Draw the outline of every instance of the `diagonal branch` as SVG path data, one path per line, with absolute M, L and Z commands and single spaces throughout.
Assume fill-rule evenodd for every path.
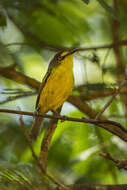
M 45 131 L 44 137 L 42 141 L 40 155 L 40 161 L 44 169 L 46 170 L 47 163 L 48 159 L 48 154 L 51 141 L 53 135 L 57 126 L 58 120 L 59 119 L 54 119 L 52 118 L 49 123 L 48 127 L 46 129 L 46 133 Z M 57 110 L 57 113 L 60 114 L 61 108 Z M 55 117 L 55 112 L 54 115 Z
M 127 81 L 127 79 L 126 79 L 122 81 L 119 87 L 116 91 L 108 101 L 101 110 L 100 110 L 95 119 L 99 119 L 103 112 L 107 109 L 114 99 L 120 92 L 120 91 L 125 85 Z
M 32 78 L 27 76 L 22 73 L 15 70 L 15 67 L 12 66 L 14 65 L 7 67 L 0 67 L 0 75 L 4 77 L 12 80 L 21 84 L 26 85 L 37 90 L 39 89 L 40 83 L 36 80 Z
M 123 169 L 127 170 L 127 160 L 119 160 L 113 157 L 108 153 L 100 153 L 100 156 L 104 157 L 105 159 L 110 160 L 115 163 L 118 168 L 119 169 Z

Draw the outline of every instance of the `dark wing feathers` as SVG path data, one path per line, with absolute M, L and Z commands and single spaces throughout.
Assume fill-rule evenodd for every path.
M 48 78 L 49 78 L 50 74 L 50 72 L 47 72 L 43 79 L 41 84 L 40 87 L 38 95 L 36 102 L 36 107 L 35 107 L 37 110 L 38 106 L 38 105 L 40 97 L 41 92 L 44 87 L 46 83 Z

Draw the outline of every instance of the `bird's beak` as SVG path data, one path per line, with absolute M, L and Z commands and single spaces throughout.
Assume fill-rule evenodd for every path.
M 73 54 L 79 50 L 76 48 L 72 50 L 62 57 L 62 59 L 63 59 L 68 56 Z
M 76 48 L 72 50 L 68 53 L 69 55 L 73 54 L 78 51 L 78 48 Z

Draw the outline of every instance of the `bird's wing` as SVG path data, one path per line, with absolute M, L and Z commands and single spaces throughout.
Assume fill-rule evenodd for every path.
M 51 72 L 48 71 L 45 75 L 40 86 L 40 88 L 38 96 L 36 101 L 36 105 L 35 109 L 37 110 L 38 109 L 38 105 L 40 97 L 41 92 L 43 89 L 47 81 L 47 80 L 49 77 L 51 73 Z
M 42 83 L 41 83 L 39 92 L 36 103 L 36 107 L 35 108 L 36 110 L 39 109 L 38 106 L 39 101 L 41 92 L 43 89 L 47 81 L 47 80 L 51 73 L 53 69 L 59 65 L 60 63 L 57 59 L 63 51 L 63 50 L 59 52 L 58 52 L 50 62 L 47 73 L 46 74 L 42 81 Z

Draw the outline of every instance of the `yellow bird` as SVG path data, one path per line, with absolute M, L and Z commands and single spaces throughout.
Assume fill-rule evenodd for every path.
M 58 108 L 62 106 L 63 102 L 64 103 L 71 93 L 74 85 L 73 68 L 73 52 L 61 51 L 57 53 L 51 61 L 48 68 L 47 72 L 42 81 L 40 88 L 39 94 L 37 98 L 36 105 L 36 112 L 39 114 L 43 114 L 49 111 L 50 110 L 55 112 Z M 32 140 L 36 140 L 37 136 L 38 136 L 40 131 L 43 118 L 39 117 L 35 117 L 35 119 L 30 132 L 30 137 Z

